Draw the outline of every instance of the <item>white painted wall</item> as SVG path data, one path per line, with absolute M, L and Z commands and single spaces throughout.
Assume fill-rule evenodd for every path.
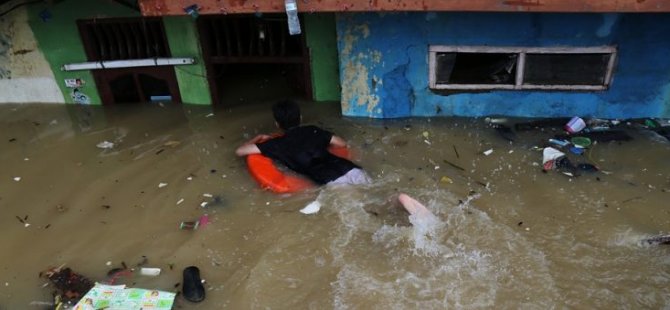
M 33 33 L 28 23 L 27 11 L 23 6 L 0 18 L 0 103 L 65 103 L 64 98 L 56 82 L 50 67 L 43 54 L 39 49 Z M 5 6 L 0 6 L 0 11 L 6 10 Z

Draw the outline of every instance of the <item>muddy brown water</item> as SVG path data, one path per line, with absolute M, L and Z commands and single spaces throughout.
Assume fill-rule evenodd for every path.
M 31 301 L 50 301 L 52 291 L 38 275 L 41 270 L 63 264 L 96 281 L 104 281 L 107 271 L 123 263 L 132 268 L 147 257 L 147 266 L 163 269 L 159 277 L 130 276 L 118 280 L 134 287 L 178 291 L 183 268 L 198 265 L 205 282 L 207 299 L 198 305 L 176 298 L 177 307 L 193 309 L 407 309 L 478 308 L 535 309 L 558 308 L 666 308 L 670 306 L 670 247 L 641 245 L 639 239 L 669 231 L 670 149 L 668 142 L 643 132 L 631 131 L 634 141 L 596 144 L 584 157 L 573 157 L 575 162 L 593 162 L 609 172 L 569 178 L 556 172 L 541 173 L 541 152 L 530 149 L 552 134 L 540 131 L 522 132 L 513 144 L 501 138 L 480 119 L 420 118 L 383 121 L 340 117 L 338 105 L 303 103 L 305 123 L 320 125 L 349 140 L 357 160 L 375 179 L 373 185 L 322 189 L 291 195 L 276 195 L 260 189 L 248 175 L 244 161 L 234 156 L 234 148 L 252 136 L 274 130 L 267 102 L 215 110 L 199 106 L 145 105 L 110 108 L 52 105 L 0 105 L 0 309 L 28 309 Z M 439 222 L 403 226 L 396 213 L 383 210 L 398 207 L 392 200 L 398 191 L 406 192 L 425 203 L 439 218 Z M 208 213 L 210 224 L 195 231 L 179 230 L 180 221 L 196 219 Z M 323 207 L 316 215 L 303 215 L 297 211 L 317 198 Z M 115 143 L 114 149 L 99 149 L 95 145 L 105 140 Z M 203 194 L 221 198 L 203 208 L 200 203 L 213 200 Z M 493 148 L 489 157 L 480 153 Z

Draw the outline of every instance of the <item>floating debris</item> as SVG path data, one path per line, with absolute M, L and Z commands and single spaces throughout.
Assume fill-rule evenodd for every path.
M 200 227 L 204 227 L 209 224 L 209 218 L 207 214 L 205 214 L 201 216 L 198 221 Z
M 444 176 L 439 180 L 443 183 L 447 183 L 451 184 L 454 183 L 452 179 L 446 176 Z
M 179 229 L 184 230 L 197 230 L 199 226 L 199 221 L 182 221 L 180 224 Z
M 445 159 L 446 160 L 442 160 L 446 163 L 453 167 L 462 171 L 465 171 L 465 169 Z
M 108 141 L 104 141 L 102 142 L 101 142 L 96 145 L 98 148 L 105 149 L 110 149 L 114 147 L 114 143 Z
M 156 276 L 160 275 L 161 271 L 161 269 L 160 268 L 156 268 L 142 267 L 140 270 L 140 274 L 146 276 Z
M 38 307 L 48 307 L 52 308 L 54 305 L 54 303 L 52 302 L 37 301 L 33 301 L 28 305 Z
M 163 144 L 163 146 L 170 147 L 175 147 L 179 145 L 180 145 L 181 142 L 180 141 L 170 140 L 172 141 L 168 141 Z
M 57 304 L 71 304 L 76 302 L 93 287 L 94 283 L 87 278 L 74 272 L 69 268 L 63 268 L 63 266 L 56 268 L 51 268 L 45 272 L 41 272 L 40 276 L 44 275 L 56 288 Z M 60 305 L 56 307 L 60 310 Z
M 582 118 L 575 116 L 565 125 L 564 129 L 571 134 L 574 134 L 582 130 L 586 127 L 586 123 L 585 122 Z
M 172 309 L 176 293 L 160 291 L 155 289 L 128 288 L 124 285 L 108 285 L 96 283 L 87 294 L 83 296 L 80 300 L 74 307 L 74 309 L 166 309 Z M 108 305 L 113 305 L 111 308 Z
M 659 236 L 654 236 L 649 238 L 643 239 L 642 242 L 651 245 L 670 245 L 670 235 L 657 235 Z
M 300 210 L 301 213 L 306 214 L 314 214 L 320 211 L 321 205 L 319 201 L 317 200 L 315 200 L 307 205 L 307 206 Z

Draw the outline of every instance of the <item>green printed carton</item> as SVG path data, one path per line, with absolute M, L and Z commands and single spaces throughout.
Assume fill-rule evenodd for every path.
M 106 309 L 110 310 L 119 309 L 148 309 L 167 310 L 172 308 L 176 294 L 157 290 L 151 290 L 135 288 L 126 288 L 125 285 L 107 285 L 96 283 L 94 287 L 75 305 L 74 310 L 81 310 Z

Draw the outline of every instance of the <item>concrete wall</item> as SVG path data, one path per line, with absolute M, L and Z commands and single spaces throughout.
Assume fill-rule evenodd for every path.
M 28 24 L 28 17 L 27 10 L 23 7 L 15 10 L 0 18 L 0 103 L 50 103 L 63 102 L 63 96 L 56 83 L 50 67 L 38 45 L 34 35 Z M 4 12 L 9 9 L 10 5 L 4 5 L 0 7 L 0 12 Z M 16 4 L 12 2 L 8 4 Z
M 51 98 L 55 98 L 53 102 L 75 103 L 73 89 L 65 86 L 64 79 L 80 79 L 85 82 L 84 86 L 77 89 L 81 98 L 91 104 L 102 104 L 91 71 L 86 70 L 70 72 L 61 71 L 60 67 L 67 63 L 86 62 L 87 58 L 76 23 L 78 19 L 125 17 L 139 17 L 140 13 L 130 8 L 109 0 L 62 0 L 53 4 L 43 3 L 31 5 L 28 10 L 28 20 L 30 27 L 23 21 L 21 25 L 34 32 L 39 50 L 45 55 L 49 70 L 48 83 L 51 87 Z M 176 74 L 183 103 L 204 104 L 211 104 L 206 76 L 193 19 L 189 17 L 165 17 L 164 24 L 172 55 L 176 57 L 195 57 L 197 63 L 177 69 Z M 46 21 L 40 18 L 40 13 L 47 11 L 52 17 Z M 37 99 L 19 100 L 23 102 L 33 102 Z M 22 88 L 29 90 L 29 85 Z
M 89 104 L 102 104 L 91 71 L 80 71 L 66 72 L 59 69 L 63 64 L 81 62 L 87 62 L 87 57 L 76 24 L 76 19 L 127 17 L 139 16 L 139 12 L 111 1 L 99 0 L 84 1 L 80 0 L 63 0 L 50 5 L 48 3 L 32 5 L 28 11 L 29 22 L 37 40 L 40 49 L 44 54 L 52 70 L 55 81 L 59 88 L 66 103 L 75 103 L 73 89 L 65 86 L 64 79 L 82 79 L 85 85 L 77 89 L 81 98 L 85 98 Z M 52 16 L 49 20 L 43 21 L 39 14 L 46 10 Z
M 311 72 L 314 101 L 340 101 L 340 96 L 339 71 L 336 34 L 334 14 L 330 13 L 321 13 L 319 14 L 304 14 L 305 33 L 308 46 L 310 50 Z
M 175 72 L 177 79 L 182 100 L 184 103 L 197 104 L 211 104 L 211 95 L 209 90 L 206 72 L 194 19 L 189 16 L 183 16 L 181 17 L 163 17 L 164 25 L 168 39 L 171 53 L 173 57 L 193 57 L 196 61 L 194 65 L 175 66 Z
M 444 115 L 467 116 L 499 115 L 522 116 L 567 116 L 576 115 L 615 118 L 628 117 L 670 117 L 670 39 L 670 14 L 558 14 L 536 13 L 345 13 L 336 16 L 343 114 L 351 116 L 392 117 Z M 604 91 L 578 92 L 556 91 L 510 91 L 464 92 L 447 95 L 436 94 L 428 88 L 428 48 L 430 44 L 451 45 L 527 46 L 551 47 L 558 46 L 574 47 L 612 45 L 618 45 L 618 61 L 610 88 Z

